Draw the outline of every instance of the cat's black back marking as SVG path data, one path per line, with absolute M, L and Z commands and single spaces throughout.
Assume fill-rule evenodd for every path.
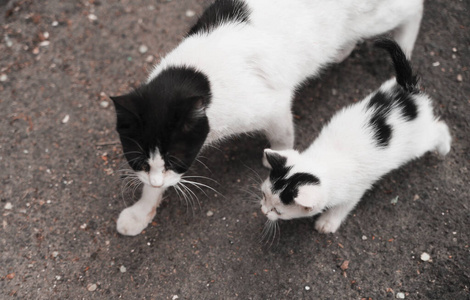
M 299 187 L 304 185 L 311 184 L 319 184 L 320 182 L 319 178 L 309 173 L 302 173 L 304 172 L 294 173 L 292 176 L 288 177 L 287 176 L 292 167 L 287 167 L 286 165 L 287 159 L 284 157 L 276 153 L 271 153 L 266 155 L 268 161 L 272 167 L 270 174 L 270 180 L 272 185 L 271 190 L 274 194 L 280 192 L 280 196 L 281 202 L 286 205 L 293 203 L 298 194 Z
M 240 0 L 217 0 L 207 8 L 194 26 L 190 30 L 187 35 L 188 36 L 196 34 L 205 32 L 209 32 L 217 27 L 221 24 L 228 22 L 236 22 L 241 23 L 248 22 L 250 13 L 248 7 L 246 3 Z
M 388 51 L 392 59 L 395 68 L 397 84 L 388 92 L 379 91 L 372 97 L 367 105 L 367 109 L 371 109 L 374 111 L 368 124 L 374 129 L 374 138 L 378 147 L 388 147 L 393 133 L 393 128 L 387 123 L 387 119 L 394 110 L 398 109 L 405 120 L 409 122 L 417 118 L 418 114 L 418 109 L 414 99 L 414 95 L 419 93 L 418 81 L 416 76 L 414 75 L 410 64 L 402 50 L 395 41 L 387 39 L 376 41 L 375 45 Z
M 210 84 L 208 78 L 202 73 L 192 68 L 186 67 L 170 67 L 163 71 L 148 83 L 144 84 L 129 94 L 112 98 L 116 108 L 117 118 L 117 128 L 126 158 L 132 168 L 136 171 L 144 170 L 149 167 L 144 162 L 149 158 L 151 153 L 157 149 L 165 163 L 165 168 L 181 174 L 188 170 L 201 148 L 210 130 L 209 123 L 204 111 L 210 104 L 211 100 Z

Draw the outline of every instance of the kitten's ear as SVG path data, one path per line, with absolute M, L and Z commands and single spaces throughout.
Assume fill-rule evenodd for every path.
M 268 162 L 272 169 L 277 169 L 285 167 L 287 160 L 287 158 L 283 156 L 276 151 L 269 149 L 265 149 L 264 152 L 264 156 L 266 157 L 266 161 Z
M 120 96 L 110 97 L 110 98 L 113 102 L 115 106 L 117 114 L 118 113 L 129 112 L 136 116 L 138 116 L 138 110 L 137 103 L 135 95 L 131 94 L 122 95 Z
M 324 202 L 324 197 L 322 193 L 321 186 L 314 184 L 309 184 L 298 187 L 298 193 L 294 200 L 297 204 L 310 209 L 322 207 Z

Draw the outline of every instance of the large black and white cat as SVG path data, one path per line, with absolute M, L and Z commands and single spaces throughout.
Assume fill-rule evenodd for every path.
M 117 231 L 125 235 L 138 235 L 153 218 L 166 188 L 177 184 L 188 169 L 204 145 L 234 135 L 256 131 L 266 134 L 272 149 L 279 150 L 293 148 L 294 130 L 291 111 L 291 103 L 296 89 L 306 78 L 317 75 L 322 68 L 331 63 L 338 62 L 346 58 L 359 40 L 394 30 L 394 37 L 410 57 L 418 32 L 422 14 L 423 0 L 399 0 L 391 1 L 369 0 L 218 0 L 208 7 L 180 44 L 156 65 L 144 84 L 129 94 L 112 98 L 117 112 L 117 128 L 126 158 L 138 177 L 144 184 L 142 197 L 138 202 L 122 211 L 117 222 Z
M 261 210 L 271 221 L 307 217 L 322 213 L 316 222 L 315 228 L 320 232 L 327 233 L 335 232 L 366 191 L 384 175 L 406 163 L 425 154 L 426 152 L 436 150 L 443 156 L 450 152 L 451 138 L 447 125 L 433 114 L 432 100 L 420 91 L 410 65 L 400 47 L 391 40 L 378 41 L 377 46 L 388 50 L 392 57 L 396 71 L 396 78 L 387 81 L 377 90 L 361 101 L 343 109 L 335 115 L 323 129 L 317 139 L 302 154 L 295 150 L 274 151 L 269 149 L 265 150 L 265 156 L 272 168 L 269 178 L 261 186 L 264 196 L 261 201 Z

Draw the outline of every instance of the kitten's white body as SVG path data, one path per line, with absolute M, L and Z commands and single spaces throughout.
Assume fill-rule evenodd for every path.
M 418 110 L 418 117 L 412 121 L 406 120 L 400 109 L 395 109 L 387 119 L 387 124 L 393 128 L 392 135 L 390 142 L 386 147 L 377 147 L 374 130 L 369 123 L 374 110 L 366 107 L 375 92 L 360 102 L 345 108 L 338 112 L 322 130 L 318 138 L 302 153 L 291 150 L 277 152 L 287 158 L 287 165 L 292 166 L 289 175 L 301 172 L 312 173 L 320 179 L 320 185 L 300 187 L 298 197 L 295 201 L 302 206 L 309 208 L 308 212 L 301 209 L 296 205 L 284 206 L 276 199 L 262 200 L 262 210 L 271 220 L 296 218 L 310 216 L 323 212 L 316 222 L 316 230 L 325 233 L 335 232 L 350 212 L 369 188 L 384 175 L 413 159 L 417 158 L 429 151 L 437 150 L 441 155 L 446 155 L 450 150 L 451 138 L 447 125 L 434 116 L 431 99 L 423 93 L 413 96 Z M 392 89 L 396 84 L 396 79 L 391 79 L 383 84 L 379 90 L 387 94 L 393 93 Z M 263 190 L 267 195 L 271 187 L 268 179 L 263 185 Z M 271 212 L 271 207 L 275 207 L 280 215 Z
M 258 130 L 266 134 L 273 149 L 279 150 L 293 148 L 294 130 L 291 109 L 291 103 L 296 89 L 306 78 L 317 75 L 328 64 L 341 61 L 349 55 L 358 41 L 394 30 L 394 38 L 410 57 L 417 36 L 422 14 L 423 0 L 396 0 L 392 1 L 372 0 L 338 0 L 334 1 L 312 0 L 245 0 L 250 12 L 249 23 L 224 23 L 208 33 L 199 33 L 186 38 L 156 66 L 149 76 L 148 82 L 168 67 L 177 66 L 193 67 L 207 75 L 211 85 L 212 99 L 206 113 L 209 120 L 210 130 L 206 144 L 234 135 Z M 144 193 L 139 202 L 123 211 L 118 219 L 117 226 L 119 232 L 126 235 L 138 235 L 154 217 L 153 209 L 158 206 L 165 187 L 172 186 L 180 180 L 181 176 L 161 169 L 137 175 L 144 183 Z M 157 154 L 152 165 L 162 165 L 162 158 Z M 151 182 L 162 183 L 160 188 L 153 188 Z

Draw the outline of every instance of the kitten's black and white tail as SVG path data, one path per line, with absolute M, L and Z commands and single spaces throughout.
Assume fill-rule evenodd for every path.
M 400 46 L 394 41 L 389 39 L 380 39 L 375 42 L 375 46 L 383 49 L 389 52 L 393 62 L 396 74 L 396 79 L 398 84 L 406 91 L 412 94 L 416 94 L 420 92 L 418 84 L 418 80 L 417 76 L 413 74 L 413 71 L 410 62 L 407 58 Z

